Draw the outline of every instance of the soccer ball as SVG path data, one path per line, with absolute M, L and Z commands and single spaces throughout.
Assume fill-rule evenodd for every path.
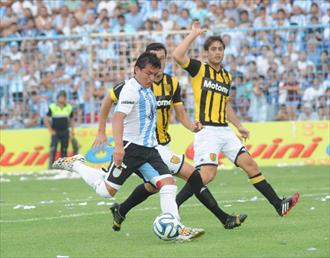
M 153 230 L 156 235 L 161 239 L 167 241 L 175 239 L 179 234 L 182 226 L 180 222 L 178 220 L 173 214 L 169 213 L 163 213 L 165 214 L 160 214 L 154 221 L 153 226 Z

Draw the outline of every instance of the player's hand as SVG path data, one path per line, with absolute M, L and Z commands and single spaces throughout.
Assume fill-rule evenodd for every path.
M 104 152 L 105 147 L 107 144 L 107 137 L 105 132 L 98 132 L 98 133 L 92 146 L 93 149 L 97 150 L 97 152 L 101 152 L 100 151 Z
M 199 122 L 195 122 L 195 124 L 193 124 L 193 126 L 191 130 L 192 132 L 196 133 L 200 131 L 204 128 L 202 124 Z
M 122 147 L 117 147 L 115 146 L 113 154 L 113 161 L 116 167 L 121 167 L 125 153 L 124 148 Z
M 242 126 L 240 126 L 237 128 L 239 132 L 240 133 L 242 138 L 245 140 L 249 138 L 250 136 L 250 131 L 244 127 Z
M 52 129 L 50 132 L 52 136 L 56 135 L 56 131 Z
M 199 21 L 194 21 L 192 24 L 192 29 L 191 31 L 193 34 L 198 36 L 208 31 L 206 30 L 208 29 L 202 29 L 200 26 L 200 25 Z

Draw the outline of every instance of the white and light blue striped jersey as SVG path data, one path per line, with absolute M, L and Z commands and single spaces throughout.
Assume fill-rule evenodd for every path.
M 135 78 L 131 78 L 125 82 L 118 100 L 118 104 L 116 108 L 115 112 L 121 112 L 126 114 L 124 121 L 124 125 L 123 140 L 135 143 L 135 144 L 147 147 L 154 147 L 157 145 L 156 132 L 156 128 L 157 114 L 156 110 L 157 106 L 156 100 L 151 88 L 145 88 L 140 85 Z

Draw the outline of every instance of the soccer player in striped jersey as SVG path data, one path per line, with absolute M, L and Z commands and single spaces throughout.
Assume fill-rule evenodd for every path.
M 80 155 L 69 158 L 63 158 L 56 161 L 53 166 L 55 168 L 63 168 L 73 171 L 77 171 L 88 184 L 101 196 L 111 198 L 130 176 L 135 173 L 151 185 L 160 192 L 160 204 L 162 213 L 170 213 L 180 221 L 180 218 L 177 205 L 175 200 L 177 187 L 173 178 L 168 168 L 160 156 L 156 148 L 157 144 L 156 133 L 156 123 L 157 117 L 156 112 L 157 106 L 155 96 L 150 88 L 161 66 L 160 60 L 155 54 L 148 52 L 144 52 L 138 57 L 134 67 L 134 77 L 126 81 L 122 89 L 122 93 L 119 97 L 117 106 L 113 117 L 113 131 L 114 145 L 113 159 L 110 164 L 108 172 L 105 177 L 97 170 L 89 167 L 84 164 L 84 157 Z M 176 239 L 182 241 L 186 241 L 200 236 L 205 233 L 203 229 L 190 228 L 182 225 L 179 234 Z
M 169 144 L 171 140 L 168 130 L 169 122 L 173 107 L 177 118 L 189 131 L 196 132 L 202 129 L 200 123 L 195 124 L 191 122 L 186 113 L 180 95 L 180 87 L 177 79 L 163 72 L 165 67 L 165 63 L 167 55 L 167 51 L 164 45 L 160 43 L 152 43 L 147 46 L 146 50 L 157 55 L 161 62 L 161 69 L 154 82 L 151 87 L 157 102 L 157 122 L 156 133 L 158 144 L 157 149 L 166 165 L 168 166 L 172 174 L 177 176 L 187 181 L 195 195 L 219 220 L 226 229 L 232 229 L 239 226 L 246 219 L 247 215 L 243 214 L 237 215 L 229 215 L 221 209 L 207 187 L 203 184 L 199 171 L 188 163 L 184 162 L 184 155 L 179 155 L 172 152 L 169 148 Z M 140 184 L 123 203 L 114 205 L 111 209 L 114 217 L 113 230 L 119 231 L 122 223 L 130 210 L 157 191 L 151 184 Z M 123 86 L 126 82 L 122 82 L 111 89 L 109 94 L 104 101 L 102 110 L 106 113 L 100 116 L 107 117 L 112 104 L 118 100 Z M 99 126 L 101 129 L 95 141 L 94 145 L 97 149 L 102 145 L 106 144 L 107 140 L 105 133 L 105 120 L 101 120 Z
M 237 166 L 243 169 L 247 174 L 251 182 L 255 187 L 273 206 L 280 216 L 285 216 L 297 202 L 299 198 L 299 192 L 288 198 L 280 199 L 275 191 L 262 174 L 257 164 L 252 158 L 239 139 L 228 125 L 227 121 L 233 124 L 244 139 L 248 138 L 250 133 L 240 122 L 233 110 L 230 103 L 230 89 L 232 81 L 232 75 L 221 65 L 224 55 L 225 45 L 220 36 L 212 36 L 206 39 L 204 45 L 204 49 L 207 54 L 207 64 L 198 60 L 189 58 L 187 51 L 190 46 L 198 36 L 206 32 L 206 30 L 201 28 L 198 21 L 192 23 L 192 30 L 176 48 L 173 53 L 173 57 L 179 65 L 189 73 L 194 94 L 195 112 L 195 120 L 200 122 L 204 127 L 204 129 L 196 133 L 194 143 L 195 156 L 194 159 L 196 167 L 200 167 L 200 172 L 204 183 L 207 184 L 215 178 L 217 172 L 218 160 L 218 153 L 221 151 Z M 193 194 L 190 185 L 187 183 L 177 196 L 177 202 L 179 206 Z

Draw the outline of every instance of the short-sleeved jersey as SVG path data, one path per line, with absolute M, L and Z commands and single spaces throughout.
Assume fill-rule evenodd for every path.
M 147 147 L 154 147 L 157 145 L 156 132 L 155 133 L 156 126 L 157 114 L 156 110 L 157 106 L 155 96 L 150 88 L 145 88 L 140 85 L 135 78 L 130 78 L 132 79 L 126 81 L 122 86 L 121 93 L 118 99 L 118 104 L 116 107 L 115 112 L 121 112 L 127 115 L 124 120 L 124 125 L 123 140 Z
M 171 139 L 168 131 L 168 127 L 173 106 L 176 105 L 182 105 L 181 94 L 180 86 L 177 79 L 167 74 L 163 74 L 162 79 L 158 82 L 154 82 L 151 88 L 156 98 L 157 104 L 157 120 L 156 135 L 158 143 L 162 145 L 165 145 L 169 143 Z M 122 82 L 114 86 L 110 91 L 110 95 L 113 101 L 116 102 L 121 93 L 123 85 L 126 83 Z
M 50 104 L 49 109 L 47 115 L 49 117 L 52 119 L 52 123 L 51 127 L 56 131 L 64 131 L 68 130 L 70 125 L 69 122 L 70 120 L 73 116 L 73 108 L 70 104 L 66 104 L 63 108 L 59 106 L 55 103 L 51 103 L 53 104 Z
M 217 71 L 208 64 L 191 58 L 188 63 L 181 65 L 190 75 L 194 95 L 195 119 L 196 121 L 200 121 L 203 125 L 220 126 L 228 126 L 226 119 L 226 104 L 229 99 L 230 88 L 232 80 L 231 74 L 222 67 Z

